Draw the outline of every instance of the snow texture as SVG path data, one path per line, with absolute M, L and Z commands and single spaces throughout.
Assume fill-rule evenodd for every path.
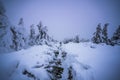
M 120 49 L 119 51 L 120 47 L 118 46 L 113 46 L 115 47 L 104 45 L 106 44 L 101 44 L 97 45 L 90 42 L 78 43 L 74 43 L 70 42 L 72 43 L 64 44 L 55 43 L 53 44 L 51 43 L 52 46 L 44 45 L 35 45 L 27 49 L 22 49 L 22 50 L 6 54 L 2 53 L 0 55 L 0 80 L 49 80 L 53 79 L 60 80 L 120 80 L 120 62 L 119 64 L 120 58 L 120 53 L 119 55 Z M 59 71 L 58 76 L 57 73 L 54 71 L 57 70 Z

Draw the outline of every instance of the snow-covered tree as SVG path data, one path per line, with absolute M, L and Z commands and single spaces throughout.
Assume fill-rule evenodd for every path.
M 74 41 L 75 43 L 79 43 L 80 41 L 78 34 L 76 37 L 75 35 Z
M 42 28 L 43 27 L 42 22 L 38 22 L 40 23 L 37 25 L 39 33 L 38 34 L 36 37 L 36 41 L 35 39 L 36 43 L 37 44 L 39 44 L 37 45 L 41 44 L 42 35 L 43 35 L 41 27 Z
M 80 41 L 79 35 L 74 36 L 76 37 L 71 38 L 67 38 L 63 40 L 63 43 L 66 44 L 70 42 L 79 43 Z
M 101 24 L 98 24 L 97 29 L 96 27 L 96 32 L 92 35 L 94 35 L 92 39 L 93 43 L 97 43 L 97 44 L 102 42 L 101 34 L 102 34 Z
M 40 36 L 41 34 L 41 39 L 47 39 L 47 33 L 48 29 L 47 31 L 47 26 L 43 26 L 42 22 L 41 22 L 37 25 L 39 32 Z
M 11 27 L 10 29 L 12 33 L 12 41 L 13 43 L 11 47 L 12 48 L 16 50 L 18 50 L 19 46 L 19 40 L 17 39 L 19 39 L 17 34 L 18 34 L 15 27 Z
M 7 52 L 8 51 L 9 53 L 12 43 L 12 32 L 10 30 L 11 25 L 8 19 L 8 18 L 5 13 L 5 9 L 3 4 L 2 4 L 0 0 L 0 53 L 2 51 L 3 52 Z
M 36 43 L 39 44 L 43 44 L 43 43 L 47 44 L 48 43 L 46 42 L 51 40 L 51 36 L 50 38 L 49 35 L 47 33 L 48 29 L 47 31 L 47 27 L 42 25 L 42 22 L 41 22 L 37 25 L 39 33 L 36 37 Z
M 35 45 L 35 40 L 36 38 L 35 31 L 33 23 L 30 27 L 30 32 L 29 41 L 29 45 L 32 45 L 30 46 Z
M 43 27 L 42 22 L 38 22 L 40 23 L 37 25 L 39 33 L 40 39 L 42 39 L 42 35 L 43 35 L 41 27 L 42 28 Z
M 62 74 L 64 70 L 64 68 L 62 66 L 62 58 L 59 58 L 61 53 L 60 52 L 59 50 L 55 50 L 54 53 L 54 55 L 53 60 L 50 61 L 48 65 L 48 66 L 45 67 L 47 71 L 49 74 L 50 79 L 53 80 L 60 80 L 62 78 Z M 65 55 L 64 57 L 66 57 Z M 61 55 L 61 57 L 62 57 L 62 56 Z
M 43 27 L 42 21 L 41 23 L 41 20 L 37 26 L 40 33 L 41 31 L 42 26 Z
M 47 31 L 47 26 L 43 26 L 45 27 L 42 27 L 41 32 L 42 30 L 43 35 L 42 33 L 42 38 L 45 39 L 47 39 L 47 33 L 48 29 Z
M 67 39 L 67 38 L 63 40 L 63 43 L 66 44 L 73 41 L 73 39 L 71 38 Z
M 2 2 L 0 0 L 0 29 L 5 28 L 8 26 L 8 19 L 6 15 L 5 14 L 5 9 Z M 1 30 L 0 33 L 2 32 Z
M 23 26 L 24 26 L 24 23 L 23 18 L 20 18 L 18 25 Z
M 120 24 L 114 33 L 112 39 L 111 37 L 111 41 L 115 44 L 120 44 Z
M 108 32 L 107 28 L 109 24 L 107 23 L 106 23 L 103 28 L 102 33 L 102 42 L 108 44 L 108 33 L 107 30 Z
M 72 67 L 71 65 L 68 69 L 68 80 L 73 80 L 73 75 L 72 71 Z
M 19 49 L 25 48 L 27 44 L 27 38 L 26 34 L 27 34 L 25 29 L 24 24 L 23 18 L 20 18 L 17 29 L 17 33 L 19 40 Z

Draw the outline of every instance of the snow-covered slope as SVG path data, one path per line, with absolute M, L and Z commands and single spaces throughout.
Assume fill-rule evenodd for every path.
M 84 42 L 86 43 L 73 43 L 63 44 L 61 45 L 58 43 L 51 46 L 44 45 L 34 46 L 28 49 L 24 50 L 24 49 L 19 51 L 7 54 L 0 54 L 0 80 L 53 80 L 51 79 L 60 80 L 120 80 L 120 76 L 119 78 L 120 72 L 120 48 L 119 46 L 115 46 L 113 47 L 101 44 L 100 45 L 96 45 L 89 42 Z
M 80 44 L 74 43 L 75 44 L 70 43 L 66 45 L 65 44 L 63 48 L 67 50 L 66 51 L 70 54 L 75 56 L 76 61 L 89 65 L 92 69 L 94 73 L 94 79 L 97 80 L 120 80 L 120 61 L 119 63 L 120 59 L 120 46 L 114 46 L 114 47 L 103 44 L 97 45 L 89 43 L 78 43 Z M 85 77 L 87 77 L 86 74 Z

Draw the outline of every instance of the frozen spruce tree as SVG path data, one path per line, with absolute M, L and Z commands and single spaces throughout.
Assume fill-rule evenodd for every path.
M 18 36 L 19 38 L 17 31 L 15 27 L 11 27 L 10 29 L 12 33 L 12 43 L 13 43 L 11 47 L 12 49 L 17 50 L 18 50 L 19 46 L 19 40 Z
M 108 44 L 108 33 L 107 30 L 108 32 L 107 28 L 109 24 L 107 23 L 106 23 L 103 28 L 102 33 L 102 42 Z
M 76 35 L 73 42 L 78 43 L 80 42 L 79 36 L 77 35 Z
M 33 23 L 30 27 L 30 31 L 29 42 L 30 47 L 31 46 L 35 45 L 35 40 L 36 38 L 35 31 Z
M 8 18 L 5 13 L 6 13 L 6 11 L 4 7 L 4 6 L 0 0 L 0 53 L 3 52 L 10 52 L 11 51 L 12 39 L 12 32 L 10 30 L 11 25 Z
M 92 34 L 94 35 L 92 39 L 93 43 L 97 43 L 97 44 L 102 42 L 101 34 L 102 34 L 101 24 L 98 24 L 97 29 L 96 27 L 96 32 Z
M 20 18 L 18 25 L 22 26 L 23 28 L 24 24 L 23 18 Z
M 37 25 L 39 33 L 38 34 L 36 38 L 36 42 L 39 46 L 39 44 L 43 44 L 43 43 L 47 44 L 47 42 L 49 39 L 50 38 L 47 33 L 48 29 L 47 31 L 47 27 L 42 25 L 42 22 L 41 22 Z
M 111 41 L 115 44 L 119 44 L 120 46 L 120 24 L 119 26 L 114 33 L 112 39 L 111 37 Z
M 47 26 L 43 26 L 41 21 L 37 26 L 38 28 L 40 39 L 47 39 L 47 33 L 48 29 L 47 31 Z
M 27 34 L 25 29 L 24 24 L 23 18 L 20 18 L 18 25 L 17 32 L 18 37 L 19 39 L 18 38 L 19 42 L 19 49 L 25 48 L 27 44 L 27 38 L 26 34 Z
M 42 31 L 43 35 L 42 36 L 43 39 L 47 39 L 47 33 L 48 29 L 47 31 L 47 26 L 43 26 L 45 27 L 42 27 Z
M 68 69 L 68 80 L 73 80 L 73 75 L 72 71 L 72 67 L 71 65 Z
M 53 58 L 45 68 L 48 73 L 48 74 L 50 78 L 50 80 L 62 80 L 62 76 L 64 69 L 62 66 L 62 62 L 63 60 L 66 56 L 65 54 L 63 59 L 63 56 L 61 56 L 61 51 L 60 50 L 56 50 L 53 52 L 54 54 Z
M 38 27 L 39 35 L 37 35 L 41 38 L 39 39 L 42 39 L 42 34 L 43 36 L 42 29 L 43 26 L 41 21 L 37 26 Z
M 42 36 L 43 35 L 42 30 L 42 26 L 43 28 L 42 22 L 38 22 L 40 23 L 37 25 L 39 33 L 38 34 L 36 37 L 36 40 L 35 40 L 38 45 L 42 43 L 39 42 L 41 42 Z

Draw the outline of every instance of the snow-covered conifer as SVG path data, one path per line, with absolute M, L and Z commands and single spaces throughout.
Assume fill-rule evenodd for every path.
M 43 26 L 41 30 L 43 34 L 42 37 L 43 39 L 47 39 L 47 33 L 48 29 L 47 31 L 47 26 L 44 26 L 44 28 Z
M 114 33 L 111 39 L 111 41 L 115 44 L 120 44 L 120 24 Z
M 103 28 L 102 33 L 102 42 L 108 44 L 108 33 L 107 30 L 108 32 L 107 28 L 109 24 L 107 23 L 106 23 Z
M 25 28 L 23 18 L 20 18 L 18 25 L 17 31 L 19 40 L 19 48 L 21 49 L 26 47 L 27 43 L 27 38 L 26 33 L 27 35 Z
M 32 45 L 30 46 L 35 45 L 35 40 L 36 38 L 35 31 L 33 23 L 30 27 L 30 32 L 29 41 L 29 45 Z
M 23 18 L 20 18 L 18 25 L 23 26 L 24 26 L 24 23 Z
M 11 25 L 8 19 L 8 18 L 5 13 L 6 12 L 4 6 L 1 2 L 0 0 L 0 51 L 5 52 L 10 51 L 10 50 L 12 43 L 12 34 L 10 30 Z
M 19 46 L 19 39 L 18 41 L 19 37 L 18 39 L 18 34 L 15 27 L 11 27 L 10 29 L 12 33 L 12 41 L 13 43 L 11 47 L 16 50 L 18 50 Z
M 93 43 L 97 43 L 97 44 L 102 42 L 101 33 L 102 33 L 101 24 L 98 24 L 97 29 L 96 27 L 96 32 L 92 35 L 94 35 L 92 39 Z
M 79 43 L 80 41 L 79 36 L 77 34 L 74 39 L 75 44 L 76 43 Z

